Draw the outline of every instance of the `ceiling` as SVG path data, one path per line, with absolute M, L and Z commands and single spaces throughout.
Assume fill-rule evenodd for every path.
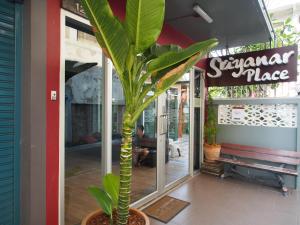
M 213 37 L 218 38 L 219 42 L 217 49 L 221 49 L 258 43 L 269 41 L 272 28 L 268 16 L 264 16 L 263 4 L 259 4 L 259 0 L 166 0 L 166 14 L 165 21 L 177 30 L 185 34 L 193 40 L 198 41 L 205 40 Z M 213 23 L 208 23 L 201 17 L 196 17 L 192 7 L 197 2 L 201 8 L 213 19 Z

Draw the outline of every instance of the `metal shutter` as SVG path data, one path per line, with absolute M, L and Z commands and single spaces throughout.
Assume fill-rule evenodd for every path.
M 20 66 L 18 60 L 18 47 L 16 36 L 16 10 L 18 6 L 6 0 L 0 0 L 0 225 L 18 225 L 19 203 L 19 160 L 19 137 L 18 133 L 19 127 L 19 122 L 18 118 L 19 110 L 19 101 L 18 94 L 20 91 L 18 87 L 18 83 L 19 79 L 17 75 Z

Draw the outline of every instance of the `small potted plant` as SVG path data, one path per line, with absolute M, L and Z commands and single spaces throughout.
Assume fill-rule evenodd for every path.
M 206 112 L 206 119 L 204 127 L 205 139 L 204 147 L 204 151 L 205 159 L 212 162 L 219 158 L 220 155 L 221 145 L 220 145 L 216 143 L 217 127 L 217 115 L 215 109 L 213 105 L 213 100 L 211 94 L 212 93 L 208 93 L 208 98 Z
M 103 178 L 103 188 L 91 187 L 89 190 L 98 201 L 102 209 L 89 215 L 83 220 L 82 225 L 103 225 L 99 218 L 102 218 L 103 214 L 108 217 L 108 223 L 122 225 L 148 225 L 150 220 L 141 212 L 137 210 L 129 208 L 130 203 L 132 168 L 132 131 L 136 122 L 143 111 L 161 94 L 165 92 L 199 61 L 209 51 L 218 44 L 217 39 L 210 39 L 206 41 L 196 43 L 184 49 L 173 45 L 157 45 L 156 42 L 163 27 L 165 10 L 165 0 L 127 0 L 126 5 L 126 15 L 124 21 L 120 21 L 114 14 L 107 0 L 81 0 L 83 6 L 86 14 L 90 21 L 97 40 L 104 53 L 112 62 L 122 85 L 125 99 L 125 109 L 123 119 L 121 152 L 120 155 L 120 176 L 118 177 L 111 175 Z M 151 91 L 151 96 L 147 95 Z
M 119 187 L 120 181 L 119 176 L 110 173 L 105 175 L 102 179 L 102 187 L 90 186 L 88 189 L 89 193 L 96 199 L 100 207 L 100 209 L 93 212 L 88 215 L 82 222 L 83 225 L 112 225 L 116 224 L 117 218 L 117 209 L 119 197 Z M 131 208 L 129 211 L 129 215 L 134 215 L 129 217 L 128 224 L 147 225 L 151 225 L 150 224 L 148 217 L 142 212 L 138 210 Z

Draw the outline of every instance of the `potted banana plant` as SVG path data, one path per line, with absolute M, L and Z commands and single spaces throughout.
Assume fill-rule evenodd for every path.
M 165 6 L 165 0 L 127 0 L 126 7 L 126 16 L 125 20 L 121 22 L 113 13 L 111 8 L 107 0 L 81 0 L 86 14 L 90 21 L 97 40 L 105 55 L 110 58 L 113 63 L 122 85 L 125 98 L 125 109 L 123 119 L 121 152 L 120 155 L 120 170 L 118 186 L 116 190 L 118 202 L 115 205 L 115 216 L 111 216 L 112 220 L 111 223 L 120 225 L 135 224 L 149 224 L 149 221 L 145 215 L 137 210 L 129 209 L 130 201 L 132 169 L 132 131 L 135 123 L 144 109 L 160 95 L 164 92 L 205 55 L 212 48 L 217 45 L 217 39 L 210 39 L 206 41 L 196 43 L 184 49 L 174 45 L 168 45 L 158 46 L 156 42 L 161 32 L 164 20 Z M 99 211 L 89 215 L 84 221 L 84 225 L 92 224 L 95 225 L 98 223 L 89 223 L 89 218 L 97 216 L 101 216 Z M 103 193 L 99 195 L 94 191 L 94 195 L 98 200 L 102 201 Z M 110 198 L 110 202 L 113 198 L 109 193 L 104 198 Z M 153 93 L 151 96 L 147 95 L 150 91 Z M 133 222 L 129 217 L 136 218 Z M 141 223 L 134 221 L 142 221 Z

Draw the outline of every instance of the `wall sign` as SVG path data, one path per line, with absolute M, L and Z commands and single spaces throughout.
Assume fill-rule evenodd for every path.
M 241 106 L 240 107 L 236 106 L 232 108 L 231 115 L 231 120 L 234 122 L 243 122 L 245 118 L 245 108 Z
M 208 86 L 232 86 L 256 84 L 262 84 L 295 81 L 297 80 L 297 65 L 298 47 L 296 45 L 286 47 L 270 49 L 259 51 L 238 54 L 211 58 L 207 59 L 207 66 L 206 77 Z
M 63 8 L 74 13 L 83 17 L 87 18 L 87 17 L 84 12 L 83 6 L 82 5 L 81 0 L 63 0 L 62 3 L 62 8 Z

